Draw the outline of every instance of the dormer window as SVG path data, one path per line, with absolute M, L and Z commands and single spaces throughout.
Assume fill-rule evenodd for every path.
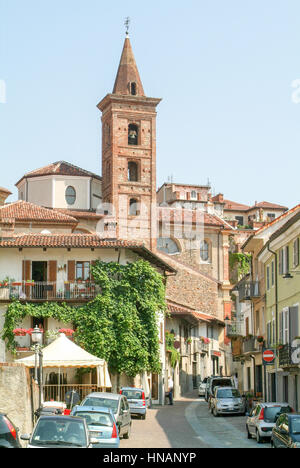
M 130 94 L 134 96 L 137 94 L 137 86 L 135 82 L 131 82 L 130 85 Z
M 128 144 L 131 145 L 138 145 L 138 130 L 139 132 L 138 126 L 134 124 L 130 124 L 128 127 Z

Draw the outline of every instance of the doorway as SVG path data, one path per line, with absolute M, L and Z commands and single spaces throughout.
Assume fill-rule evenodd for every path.
M 33 287 L 32 293 L 32 297 L 35 299 L 44 299 L 46 298 L 47 290 L 46 286 L 47 278 L 47 262 L 45 261 L 33 261 L 32 264 L 32 279 L 35 283 Z

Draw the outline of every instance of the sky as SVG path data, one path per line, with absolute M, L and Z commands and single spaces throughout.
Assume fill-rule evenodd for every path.
M 108 93 L 112 92 L 125 36 L 124 19 L 131 17 L 130 38 L 146 95 L 163 99 L 158 108 L 157 133 L 157 187 L 171 179 L 175 182 L 202 185 L 210 181 L 214 193 L 223 193 L 225 198 L 247 204 L 257 201 L 268 201 L 292 207 L 299 203 L 300 145 L 300 2 L 296 0 L 170 0 L 143 2 L 135 0 L 110 2 L 99 0 L 0 0 L 0 185 L 14 192 L 9 202 L 17 198 L 15 184 L 25 173 L 61 159 L 101 175 L 101 114 L 95 105 Z

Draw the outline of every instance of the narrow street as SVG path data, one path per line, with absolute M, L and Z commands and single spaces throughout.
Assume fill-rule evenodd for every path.
M 155 407 L 149 410 L 145 422 L 134 416 L 131 436 L 129 440 L 122 439 L 120 448 L 237 448 L 270 448 L 270 444 L 266 442 L 262 444 L 257 444 L 256 440 L 248 440 L 245 425 L 247 417 L 239 416 L 229 416 L 216 418 L 209 412 L 207 403 L 201 398 L 197 398 L 196 394 L 176 401 L 173 407 L 168 405 L 164 407 Z

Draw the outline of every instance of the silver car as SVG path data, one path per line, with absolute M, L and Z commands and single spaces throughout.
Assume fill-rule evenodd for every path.
M 286 413 L 290 413 L 294 410 L 286 403 L 269 402 L 271 403 L 259 403 L 254 407 L 249 416 L 247 420 L 246 425 L 248 439 L 255 438 L 258 443 L 262 443 L 264 439 L 268 438 L 269 440 L 272 436 L 272 430 L 275 426 L 278 418 L 281 414 Z
M 199 398 L 201 396 L 205 396 L 206 389 L 207 383 L 208 378 L 207 377 L 205 378 L 201 381 L 199 382 L 198 389 L 198 394 Z
M 211 413 L 216 417 L 222 414 L 236 414 L 245 415 L 245 401 L 242 397 L 240 393 L 236 388 L 232 387 L 216 387 L 213 395 L 211 399 Z
M 144 389 L 140 388 L 130 387 L 122 387 L 120 393 L 126 397 L 129 404 L 130 411 L 132 415 L 139 415 L 142 419 L 146 419 L 147 409 L 150 405 L 150 401 L 149 397 L 146 397 Z
M 103 407 L 111 409 L 113 413 L 117 423 L 119 434 L 121 436 L 125 439 L 129 439 L 131 431 L 132 423 L 129 405 L 127 400 L 124 395 L 110 393 L 100 392 L 92 392 L 84 399 L 80 405 L 81 406 Z

